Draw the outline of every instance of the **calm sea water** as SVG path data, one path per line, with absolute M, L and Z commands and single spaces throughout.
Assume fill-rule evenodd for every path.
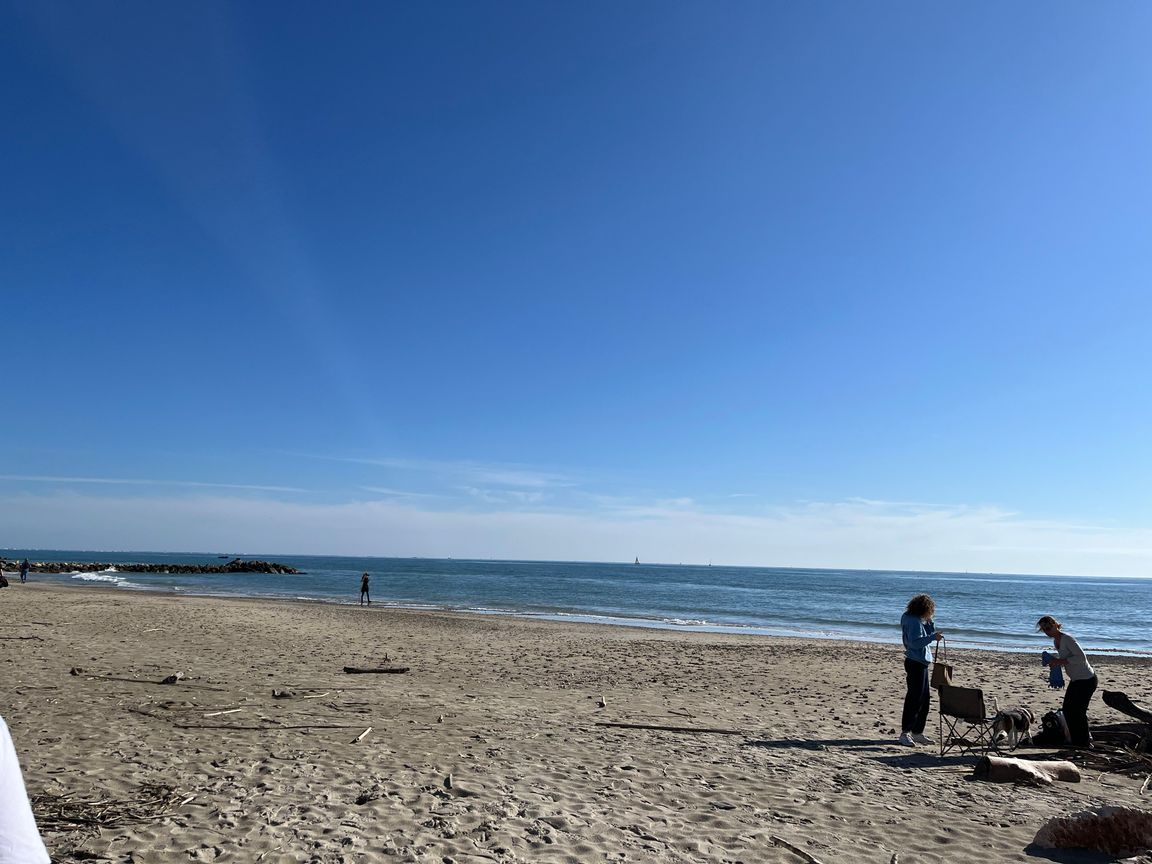
M 1033 627 L 1040 614 L 1054 614 L 1091 651 L 1129 654 L 1152 653 L 1152 632 L 1135 622 L 1152 622 L 1152 579 L 1062 577 L 1023 575 L 619 564 L 261 555 L 253 557 L 285 563 L 304 572 L 290 576 L 252 574 L 182 575 L 105 572 L 92 574 L 32 575 L 35 580 L 111 584 L 125 590 L 179 591 L 194 594 L 302 599 L 357 604 L 360 573 L 371 573 L 373 605 L 445 609 L 717 632 L 731 632 L 899 643 L 898 619 L 910 596 L 925 591 L 937 601 L 936 623 L 955 647 L 1038 651 L 1050 644 Z M 117 563 L 225 563 L 215 554 L 4 550 L 3 557 Z

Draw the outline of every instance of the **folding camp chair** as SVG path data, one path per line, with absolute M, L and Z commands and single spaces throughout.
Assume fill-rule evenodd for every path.
M 982 689 L 944 685 L 938 688 L 940 703 L 939 707 L 940 723 L 939 739 L 941 757 L 954 749 L 963 754 L 999 749 L 994 738 L 994 723 L 998 710 L 993 698 L 992 711 L 988 710 Z

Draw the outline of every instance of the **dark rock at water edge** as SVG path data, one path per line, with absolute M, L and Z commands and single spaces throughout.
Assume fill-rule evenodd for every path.
M 73 572 L 98 572 L 113 568 L 118 572 L 134 573 L 205 574 L 244 573 L 299 575 L 299 570 L 279 563 L 259 560 L 245 560 L 237 558 L 225 564 L 217 565 L 182 564 L 122 563 L 30 561 L 30 572 L 55 574 Z M 7 570 L 19 570 L 19 562 L 0 559 L 0 568 Z

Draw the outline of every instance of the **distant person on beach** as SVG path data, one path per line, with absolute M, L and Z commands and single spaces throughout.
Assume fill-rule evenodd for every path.
M 364 605 L 367 600 L 367 605 L 371 605 L 369 589 L 370 578 L 368 573 L 364 572 L 361 578 L 360 587 L 360 605 Z
M 1056 650 L 1056 657 L 1048 661 L 1050 666 L 1067 671 L 1069 681 L 1063 701 L 1062 709 L 1072 746 L 1092 748 L 1087 715 L 1089 704 L 1098 684 L 1098 679 L 1083 650 L 1073 636 L 1062 631 L 1062 624 L 1052 616 L 1046 614 L 1037 621 L 1037 629 L 1052 639 Z
M 24 784 L 15 748 L 8 727 L 0 716 L 0 864 L 50 864 L 50 859 L 39 833 Z
M 25 558 L 20 565 L 19 571 L 20 573 L 20 580 L 22 584 L 27 583 L 27 576 L 30 566 L 28 560 Z
M 932 660 L 929 645 L 943 638 L 943 634 L 935 629 L 933 619 L 936 604 L 928 594 L 918 594 L 910 600 L 901 619 L 902 639 L 905 651 L 904 664 L 907 688 L 902 710 L 901 733 L 897 742 L 905 746 L 927 745 L 934 743 L 924 732 L 931 701 L 930 692 L 929 670 Z

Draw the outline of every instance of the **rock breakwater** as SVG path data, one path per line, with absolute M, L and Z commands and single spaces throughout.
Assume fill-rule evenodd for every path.
M 43 561 L 29 562 L 31 572 L 56 574 L 78 572 L 97 572 L 113 569 L 118 572 L 140 573 L 203 574 L 243 573 L 276 574 L 297 574 L 301 572 L 295 568 L 274 562 L 236 558 L 226 563 L 217 565 L 158 563 L 118 563 Z M 0 559 L 0 566 L 5 570 L 18 570 L 19 562 Z

